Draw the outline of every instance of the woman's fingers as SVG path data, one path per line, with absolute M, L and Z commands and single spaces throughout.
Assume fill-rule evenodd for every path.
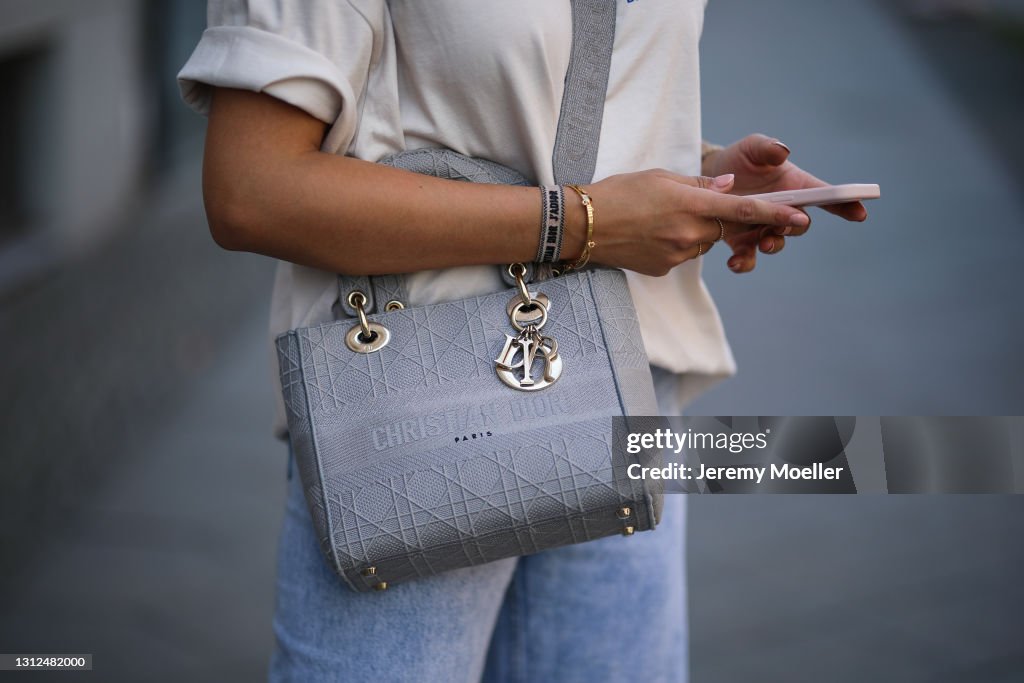
M 774 138 L 761 134 L 751 134 L 739 142 L 739 148 L 741 152 L 750 163 L 755 166 L 779 166 L 785 163 L 790 154 L 790 149 L 785 144 Z
M 867 212 L 864 206 L 861 202 L 849 202 L 847 203 L 838 204 L 819 207 L 848 221 L 861 222 L 867 219 Z M 803 175 L 802 188 L 807 189 L 822 187 L 829 187 L 828 183 L 805 171 L 800 171 Z
M 662 170 L 652 170 L 653 174 L 670 179 L 685 186 L 684 208 L 699 227 L 691 234 L 692 244 L 684 253 L 687 259 L 702 256 L 718 241 L 746 233 L 752 234 L 750 239 L 744 239 L 742 248 L 734 246 L 734 255 L 728 264 L 736 272 L 748 272 L 755 267 L 758 248 L 765 253 L 775 253 L 784 249 L 784 234 L 802 235 L 810 224 L 810 219 L 802 210 L 746 197 L 728 194 L 736 180 L 732 173 L 715 177 L 693 176 L 681 176 Z M 773 139 L 765 138 L 754 142 L 779 150 Z M 788 150 L 781 148 L 782 155 L 788 155 Z M 766 157 L 774 152 L 768 151 Z
M 727 266 L 735 273 L 746 273 L 752 271 L 756 266 L 757 252 L 748 244 L 744 243 L 733 246 L 734 254 L 727 260 Z
M 810 224 L 810 219 L 802 210 L 746 197 L 728 194 L 734 185 L 735 175 L 726 174 L 715 177 L 695 176 L 678 176 L 665 171 L 653 171 L 688 187 L 684 201 L 687 212 L 702 220 L 699 237 L 702 241 L 714 242 L 725 237 L 722 233 L 724 225 L 727 236 L 766 225 L 775 227 L 787 234 L 802 234 Z
M 774 228 L 770 226 L 764 226 L 756 232 L 749 232 L 729 241 L 734 254 L 727 260 L 727 266 L 736 274 L 752 272 L 756 267 L 758 253 L 775 254 L 785 249 L 786 239 L 773 233 Z
M 794 229 L 805 229 L 810 223 L 809 217 L 801 210 L 748 197 L 711 193 L 701 193 L 700 197 L 694 199 L 692 203 L 694 212 L 698 215 L 710 218 L 717 218 L 734 223 L 752 226 L 764 225 L 782 227 L 790 227 Z
M 681 184 L 694 188 L 704 190 L 709 190 L 720 193 L 727 193 L 732 189 L 735 179 L 735 175 L 731 173 L 720 175 L 715 177 L 703 176 L 683 176 L 660 169 L 656 169 L 649 172 L 655 175 L 669 179 Z
M 701 242 L 685 251 L 685 260 L 689 260 L 704 256 L 713 248 L 714 243 L 709 241 L 710 242 Z
M 813 222 L 810 216 L 806 211 L 799 209 L 807 216 L 808 222 L 806 226 L 802 227 L 789 226 L 772 228 L 766 232 L 782 237 L 789 236 L 800 236 L 806 233 L 810 227 L 811 223 Z
M 825 210 L 849 221 L 861 222 L 867 219 L 867 212 L 864 206 L 861 202 L 851 202 L 821 207 Z
M 774 228 L 765 228 L 761 233 L 758 242 L 758 249 L 761 253 L 770 254 L 775 254 L 780 252 L 785 248 L 786 238 L 773 233 Z

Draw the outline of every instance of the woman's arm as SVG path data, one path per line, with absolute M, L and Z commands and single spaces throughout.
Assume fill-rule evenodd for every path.
M 264 94 L 218 88 L 214 94 L 207 136 L 203 178 L 204 199 L 212 236 L 223 248 L 260 253 L 312 267 L 354 275 L 408 272 L 431 268 L 533 260 L 539 237 L 540 196 L 536 188 L 477 184 L 445 180 L 319 151 L 327 125 L 299 110 Z M 731 176 L 713 184 L 710 179 L 682 177 L 662 170 L 613 176 L 587 187 L 597 212 L 593 261 L 650 274 L 662 275 L 675 265 L 697 255 L 699 241 L 704 252 L 720 233 L 715 216 L 728 221 L 731 234 L 759 224 L 799 226 L 807 217 L 800 211 L 724 194 L 731 186 Z M 563 253 L 568 260 L 582 252 L 586 214 L 570 193 L 566 195 L 567 221 Z
M 216 90 L 209 119 L 203 177 L 204 198 L 212 236 L 223 248 L 251 251 L 327 270 L 349 274 L 394 273 L 474 263 L 492 263 L 533 260 L 538 232 L 539 200 L 537 189 L 454 182 L 318 151 L 327 126 L 298 109 L 266 95 L 234 90 Z

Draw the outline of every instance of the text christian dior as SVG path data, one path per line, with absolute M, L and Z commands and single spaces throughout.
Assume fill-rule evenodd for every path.
M 429 438 L 453 436 L 456 443 L 461 441 L 482 438 L 493 435 L 491 429 L 495 426 L 529 419 L 542 418 L 568 413 L 569 409 L 563 397 L 558 396 L 537 395 L 505 401 L 493 401 L 470 407 L 462 407 L 439 411 L 412 419 L 402 420 L 370 427 L 370 440 L 376 450 L 381 451 Z

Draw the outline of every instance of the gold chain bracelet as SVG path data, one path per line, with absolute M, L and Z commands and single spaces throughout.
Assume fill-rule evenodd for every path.
M 580 197 L 587 214 L 587 230 L 583 250 L 577 260 L 571 264 L 566 264 L 562 272 L 567 272 L 573 270 L 577 270 L 583 267 L 589 262 L 592 250 L 597 244 L 593 241 L 594 223 L 594 208 L 592 200 L 588 193 L 583 190 L 579 185 L 571 184 L 565 186 L 575 191 Z

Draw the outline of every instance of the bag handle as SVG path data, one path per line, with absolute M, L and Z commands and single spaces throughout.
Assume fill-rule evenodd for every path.
M 572 44 L 552 157 L 553 174 L 557 184 L 586 184 L 592 181 L 595 169 L 615 35 L 617 3 L 606 0 L 571 0 L 573 29 Z M 403 152 L 388 157 L 383 163 L 437 176 L 463 180 L 530 185 L 520 174 L 497 163 L 468 157 L 449 150 L 432 149 Z M 352 292 L 362 292 L 365 297 L 360 307 L 364 313 L 382 312 L 404 306 L 407 296 L 404 276 L 394 275 L 353 277 L 339 274 L 338 281 L 340 307 L 348 317 L 357 317 L 359 312 L 351 301 Z M 498 269 L 507 285 L 516 285 L 507 266 Z M 527 282 L 533 279 L 535 264 L 527 264 Z

